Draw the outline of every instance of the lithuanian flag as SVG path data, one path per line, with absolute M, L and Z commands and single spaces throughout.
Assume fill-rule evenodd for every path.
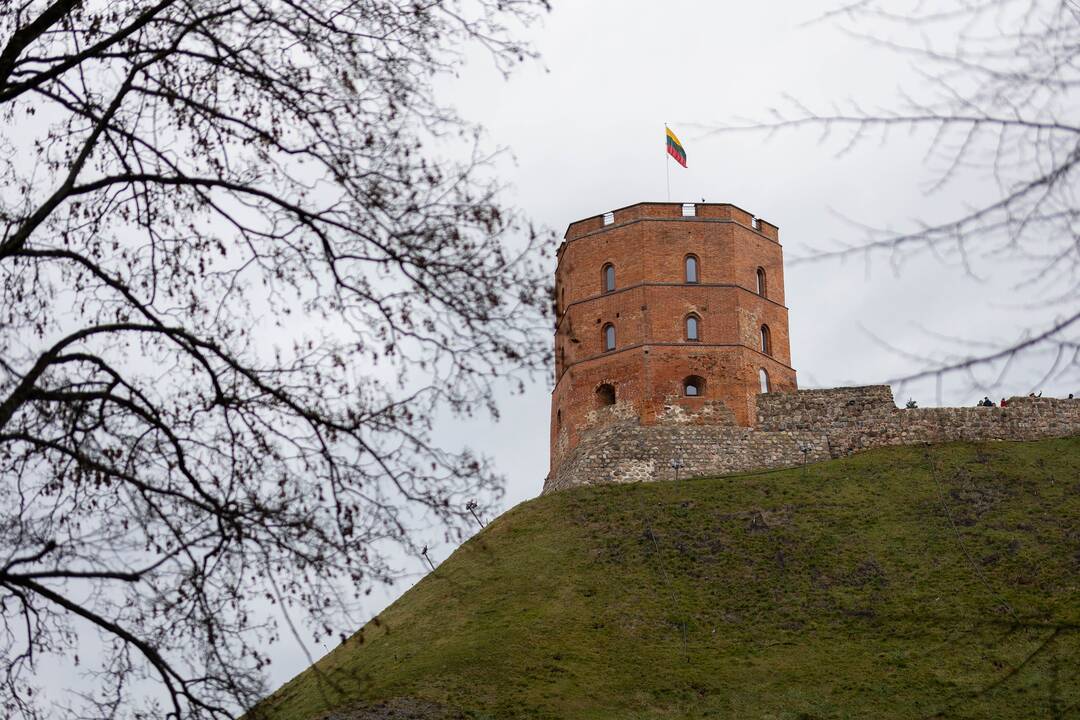
M 677 137 L 669 128 L 665 127 L 666 131 L 666 137 L 667 151 L 679 164 L 685 168 L 687 167 L 687 155 L 683 147 Z

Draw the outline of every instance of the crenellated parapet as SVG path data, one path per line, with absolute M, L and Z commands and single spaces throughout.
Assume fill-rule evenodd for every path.
M 694 222 L 727 222 L 739 224 L 779 243 L 779 231 L 777 226 L 754 215 L 734 205 L 726 203 L 664 203 L 642 202 L 573 222 L 569 226 L 565 235 L 565 241 L 559 252 L 570 242 L 582 237 L 609 227 L 617 227 L 648 220 L 676 220 Z

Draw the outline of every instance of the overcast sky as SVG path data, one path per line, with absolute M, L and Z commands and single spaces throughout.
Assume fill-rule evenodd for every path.
M 791 354 L 801 388 L 876 383 L 919 369 L 919 364 L 879 345 L 875 335 L 914 354 L 933 355 L 950 348 L 939 336 L 986 341 L 1011 341 L 1034 322 L 1049 320 L 1047 313 L 1021 308 L 1040 297 L 1014 289 L 1015 267 L 981 263 L 974 277 L 930 257 L 910 261 L 897 270 L 884 259 L 800 264 L 793 260 L 835 240 L 856 242 L 865 236 L 856 224 L 902 228 L 916 219 L 936 220 L 981 197 L 988 183 L 976 176 L 927 195 L 935 166 L 925 156 L 925 137 L 897 135 L 884 147 L 871 144 L 837 158 L 838 144 L 822 144 L 813 130 L 768 139 L 759 135 L 711 135 L 707 128 L 741 118 L 762 119 L 788 95 L 821 110 L 855 99 L 864 107 L 896 105 L 899 89 L 918 90 L 919 80 L 904 59 L 843 32 L 835 22 L 806 25 L 829 3 L 807 2 L 731 3 L 680 1 L 592 0 L 558 3 L 547 19 L 529 31 L 542 58 L 519 69 L 507 80 L 479 56 L 444 88 L 444 96 L 467 118 L 485 125 L 491 145 L 511 148 L 515 159 L 501 168 L 513 201 L 537 223 L 563 233 L 569 222 L 633 203 L 666 200 L 663 126 L 666 121 L 681 138 L 688 154 L 689 170 L 671 165 L 671 201 L 731 202 L 778 225 L 786 259 L 786 296 L 790 314 Z M 552 379 L 542 377 L 521 396 L 504 397 L 501 421 L 443 422 L 437 439 L 451 447 L 465 443 L 494 458 L 507 479 L 505 509 L 538 495 L 548 468 L 548 420 Z M 1077 391 L 1062 379 L 1039 382 L 1046 364 L 1034 361 L 1013 368 L 994 398 L 1038 390 L 1060 395 Z M 973 405 L 983 394 L 960 377 L 943 381 L 943 405 Z M 936 404 L 934 381 L 895 389 L 898 402 L 913 396 L 923 406 Z M 294 650 L 283 648 L 274 675 L 283 681 L 307 664 Z M 405 588 L 404 584 L 373 600 L 372 614 Z M 455 546 L 443 542 L 432 551 L 437 562 L 448 556 Z

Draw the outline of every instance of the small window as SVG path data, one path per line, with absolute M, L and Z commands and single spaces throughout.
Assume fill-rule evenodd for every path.
M 765 355 L 772 355 L 771 340 L 771 335 L 767 325 L 762 325 L 760 330 L 761 350 Z
M 697 257 L 693 255 L 690 255 L 685 258 L 685 279 L 686 283 L 699 283 L 699 275 L 698 270 L 699 262 Z
M 698 376 L 690 376 L 684 379 L 683 384 L 684 395 L 688 397 L 699 397 L 704 395 L 705 391 L 705 380 Z
M 696 208 L 695 204 L 691 203 L 683 203 L 682 206 L 682 217 L 692 217 L 696 216 Z
M 561 428 L 562 424 L 561 415 L 561 409 L 557 411 L 556 420 L 556 422 L 557 428 Z
M 614 223 L 614 212 L 607 212 L 603 214 L 603 225 L 606 226 Z
M 763 297 L 767 296 L 767 290 L 766 273 L 763 267 L 759 267 L 756 272 L 757 280 L 757 293 Z
M 616 345 L 616 334 L 614 325 L 608 324 L 603 327 L 603 339 L 604 351 L 611 351 L 615 349 Z
M 689 341 L 700 341 L 699 328 L 699 319 L 696 315 L 691 315 L 686 318 L 686 339 Z
M 607 293 L 615 290 L 615 270 L 613 265 L 609 263 L 603 267 L 602 278 L 603 292 Z
M 602 384 L 597 388 L 596 393 L 599 405 L 603 406 L 614 405 L 616 401 L 615 387 L 610 384 Z
M 763 367 L 759 371 L 760 393 L 764 394 L 770 392 L 770 387 L 769 376 L 767 372 Z

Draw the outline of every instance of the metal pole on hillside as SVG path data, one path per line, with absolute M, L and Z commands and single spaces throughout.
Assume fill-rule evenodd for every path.
M 471 500 L 467 503 L 466 507 L 470 512 L 480 527 L 484 529 L 485 525 L 476 514 L 475 510 L 478 506 L 478 504 L 475 500 Z
M 433 573 L 435 571 L 435 567 L 433 563 L 428 555 L 428 549 L 426 545 L 422 549 L 422 555 L 427 561 Z

